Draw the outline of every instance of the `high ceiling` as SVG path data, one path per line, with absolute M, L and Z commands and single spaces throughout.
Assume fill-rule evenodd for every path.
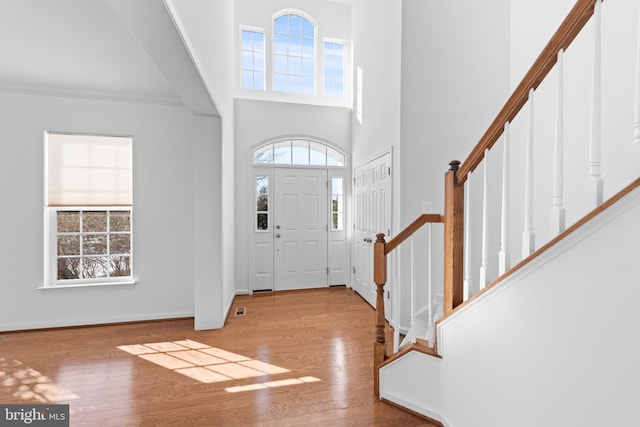
M 131 35 L 105 0 L 0 0 L 0 86 L 11 89 L 44 90 L 65 93 L 87 92 L 93 94 L 107 94 L 114 96 L 138 97 L 180 102 L 178 95 L 147 53 Z

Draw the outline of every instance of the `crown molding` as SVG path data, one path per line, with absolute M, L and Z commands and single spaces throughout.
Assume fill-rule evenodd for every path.
M 184 102 L 177 96 L 173 97 L 164 95 L 148 94 L 138 94 L 100 91 L 69 89 L 71 88 L 59 88 L 42 86 L 9 84 L 0 83 L 0 92 L 29 95 L 62 97 L 109 101 L 138 103 L 185 107 Z

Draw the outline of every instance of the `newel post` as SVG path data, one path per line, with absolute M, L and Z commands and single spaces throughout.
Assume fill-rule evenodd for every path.
M 444 316 L 448 315 L 456 307 L 463 302 L 463 273 L 464 253 L 463 249 L 464 233 L 464 185 L 458 184 L 457 172 L 460 166 L 460 161 L 451 161 L 449 169 L 445 175 L 444 233 Z
M 387 278 L 387 266 L 385 248 L 386 244 L 383 233 L 376 234 L 376 240 L 374 244 L 374 281 L 377 287 L 376 308 L 376 328 L 374 346 L 374 391 L 376 396 L 379 396 L 379 366 L 385 360 L 386 356 L 385 322 L 384 299 L 384 288 Z

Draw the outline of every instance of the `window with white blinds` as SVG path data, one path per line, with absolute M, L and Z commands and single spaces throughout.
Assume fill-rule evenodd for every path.
M 46 132 L 47 154 L 47 206 L 132 206 L 132 137 L 88 135 Z
M 46 244 L 45 269 L 48 277 L 46 286 L 123 283 L 132 282 L 132 137 L 73 134 L 47 132 L 45 136 L 46 146 L 45 176 L 46 180 L 46 220 L 45 240 Z

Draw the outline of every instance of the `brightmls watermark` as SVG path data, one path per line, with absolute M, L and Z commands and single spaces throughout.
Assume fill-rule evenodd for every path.
M 21 426 L 54 427 L 69 427 L 69 404 L 10 404 L 6 405 L 0 404 L 0 427 Z

